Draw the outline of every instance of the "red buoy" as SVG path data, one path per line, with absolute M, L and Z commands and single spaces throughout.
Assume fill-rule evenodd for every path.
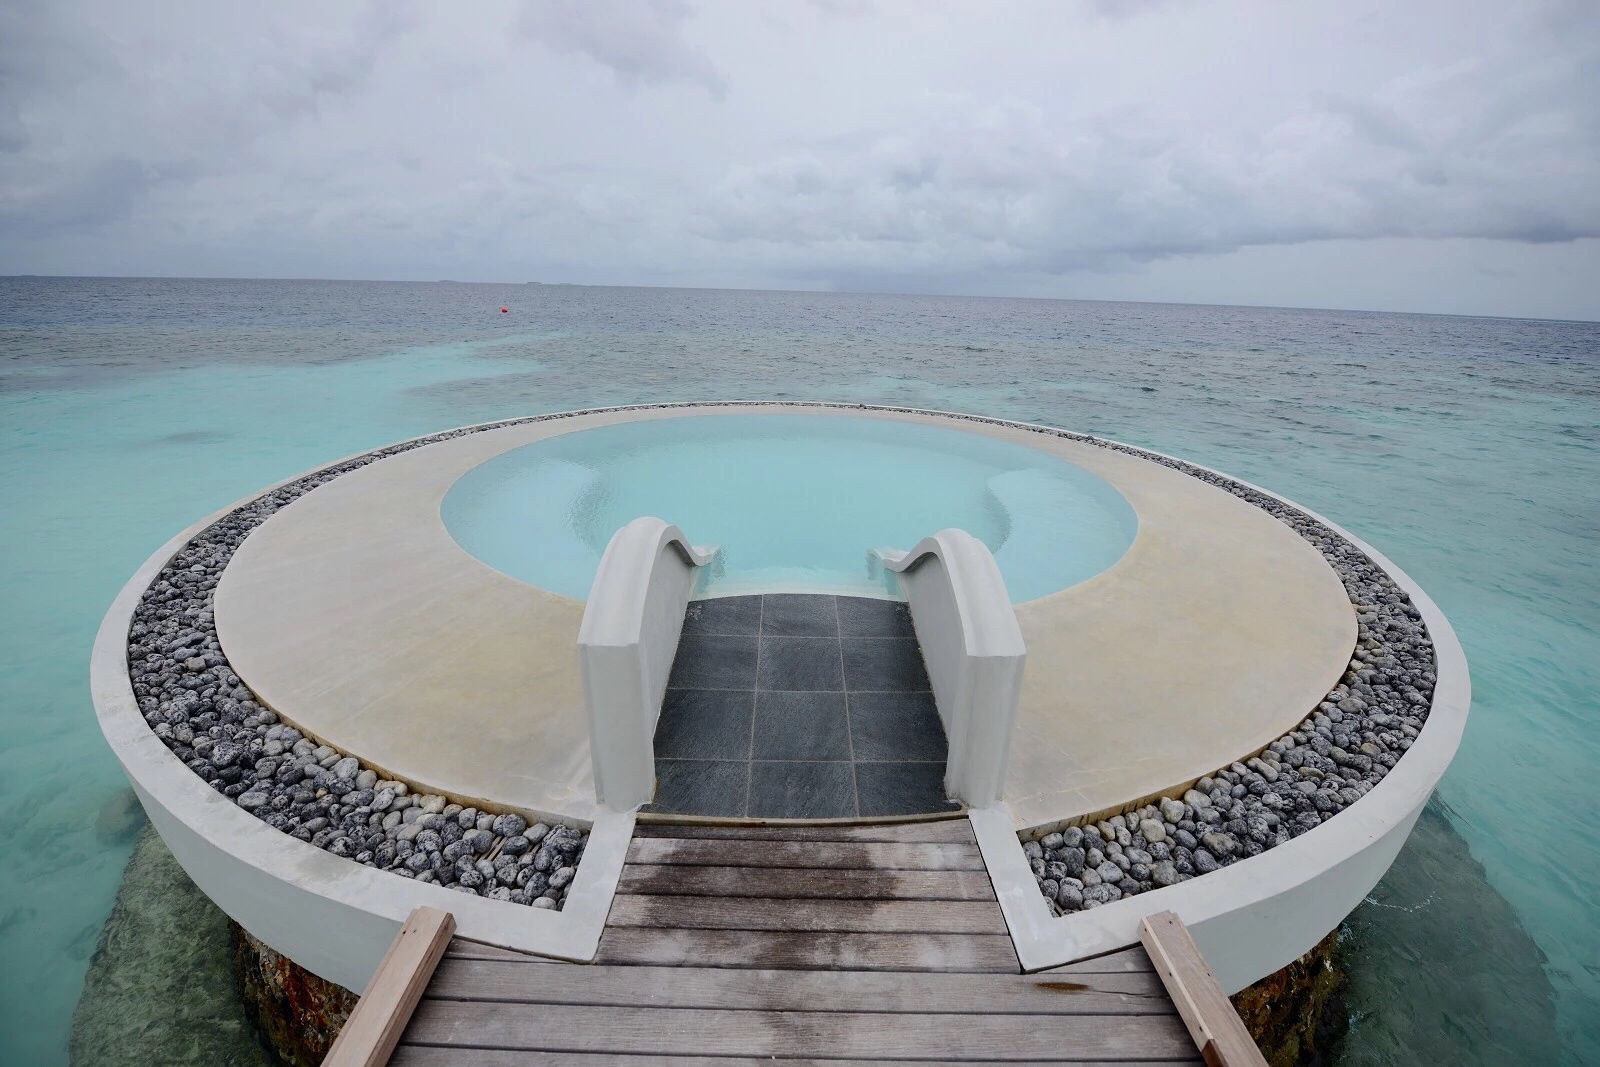
M 506 307 L 501 307 L 499 311 L 503 314 L 508 312 L 508 308 Z

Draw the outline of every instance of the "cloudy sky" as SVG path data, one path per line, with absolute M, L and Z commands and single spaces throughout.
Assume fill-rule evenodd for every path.
M 490 280 L 877 290 L 1299 305 L 1600 318 L 1600 5 L 1592 1 L 1360 0 L 1242 3 L 1178 0 L 696 2 L 692 0 L 487 0 L 467 4 L 0 0 L 0 273 L 207 275 Z

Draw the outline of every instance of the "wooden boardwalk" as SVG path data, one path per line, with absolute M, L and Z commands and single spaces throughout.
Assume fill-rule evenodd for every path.
M 748 828 L 640 825 L 593 966 L 551 962 L 458 939 L 451 941 L 390 1062 L 411 1067 L 678 1063 L 711 1059 L 731 1066 L 778 1060 L 943 1063 L 1201 1062 L 1197 1048 L 1142 947 L 1047 972 L 1023 976 L 967 820 L 876 827 Z

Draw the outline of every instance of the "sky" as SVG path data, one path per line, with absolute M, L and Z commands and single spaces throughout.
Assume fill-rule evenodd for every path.
M 1600 5 L 1590 0 L 1360 0 L 1238 3 L 1213 0 L 914 1 L 475 0 L 474 4 L 0 0 L 0 273 L 490 280 L 948 293 L 1306 306 L 1600 319 Z

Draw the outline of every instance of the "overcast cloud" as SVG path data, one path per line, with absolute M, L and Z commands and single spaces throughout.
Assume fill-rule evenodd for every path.
M 362 277 L 873 289 L 1323 305 L 1600 318 L 1600 6 L 1591 2 L 1217 3 L 1195 0 L 1016 3 L 695 3 L 688 0 L 547 0 L 470 4 L 223 4 L 6 0 L 0 7 L 0 272 Z

